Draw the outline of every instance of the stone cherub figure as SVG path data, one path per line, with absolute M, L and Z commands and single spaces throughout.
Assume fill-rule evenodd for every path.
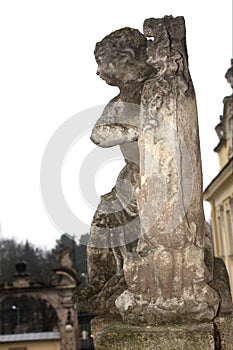
M 136 189 L 139 185 L 139 155 L 137 142 L 139 129 L 139 110 L 143 85 L 153 69 L 146 63 L 147 38 L 137 30 L 126 27 L 112 33 L 96 44 L 95 57 L 98 64 L 97 74 L 110 85 L 119 87 L 120 93 L 108 103 L 92 131 L 91 140 L 100 147 L 111 147 L 119 144 L 124 157 L 126 164 L 120 173 L 115 186 L 110 193 L 101 196 L 101 201 L 94 216 L 91 226 L 90 240 L 87 250 L 89 286 L 76 294 L 74 298 L 78 307 L 82 310 L 86 309 L 96 313 L 104 313 L 108 308 L 108 312 L 113 313 L 117 311 L 114 303 L 117 296 L 121 294 L 126 288 L 123 273 L 123 262 L 128 252 L 135 250 L 140 233 L 140 226 L 136 196 Z
M 118 176 L 116 184 L 110 193 L 103 195 L 92 222 L 89 242 L 87 250 L 89 285 L 74 295 L 74 301 L 79 309 L 97 314 L 120 314 L 125 322 L 151 324 L 163 322 L 213 319 L 217 313 L 231 312 L 232 306 L 227 275 L 222 261 L 214 260 L 212 242 L 204 217 L 202 202 L 202 180 L 195 94 L 188 68 L 184 21 L 182 17 L 174 18 L 170 16 L 160 20 L 149 19 L 144 22 L 144 35 L 135 29 L 125 28 L 113 32 L 96 45 L 95 52 L 99 76 L 109 84 L 120 88 L 120 93 L 108 103 L 93 129 L 91 138 L 94 143 L 101 147 L 110 147 L 119 145 L 127 163 Z M 158 167 L 165 179 L 165 183 L 160 185 Z M 161 209 L 161 216 L 154 218 L 159 205 Z M 164 200 L 164 187 L 168 191 Z M 154 37 L 149 42 L 146 37 Z M 191 187 L 195 183 L 195 190 Z
M 124 321 L 133 324 L 152 324 L 168 322 L 191 322 L 212 320 L 218 315 L 233 312 L 228 278 L 224 264 L 220 259 L 214 259 L 211 235 L 204 217 L 203 206 L 202 177 L 195 92 L 189 72 L 187 51 L 185 37 L 185 25 L 183 17 L 166 16 L 161 19 L 150 18 L 144 21 L 144 36 L 154 39 L 148 41 L 147 62 L 155 71 L 144 84 L 141 97 L 140 124 L 138 143 L 140 158 L 140 190 L 137 196 L 141 230 L 136 252 L 128 253 L 124 263 L 124 277 L 128 288 L 116 299 L 115 303 Z

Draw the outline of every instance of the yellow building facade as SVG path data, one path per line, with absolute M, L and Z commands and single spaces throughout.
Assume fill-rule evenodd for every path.
M 233 296 L 233 94 L 224 98 L 223 102 L 224 106 L 223 110 L 223 114 L 220 118 L 220 122 L 215 128 L 220 141 L 214 151 L 218 153 L 220 170 L 217 175 L 207 187 L 204 193 L 204 199 L 210 202 L 211 206 L 211 210 L 213 234 L 215 255 L 222 258 L 225 262 L 229 274 L 232 294 Z M 233 60 L 231 60 L 231 66 L 226 73 L 225 77 L 233 89 Z
M 27 333 L 23 334 L 1 335 L 0 338 L 0 350 L 61 350 L 60 340 L 60 336 L 58 332 L 44 332 L 42 333 Z

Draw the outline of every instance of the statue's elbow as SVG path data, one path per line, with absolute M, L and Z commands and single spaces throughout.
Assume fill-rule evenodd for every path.
M 90 135 L 90 139 L 94 144 L 99 145 L 100 141 L 98 138 L 99 137 L 95 137 L 97 136 L 92 132 L 91 137 Z
M 97 134 L 98 133 L 92 132 L 91 136 L 90 138 L 93 143 L 98 146 L 104 148 L 109 147 L 109 145 L 107 141 L 102 136 Z

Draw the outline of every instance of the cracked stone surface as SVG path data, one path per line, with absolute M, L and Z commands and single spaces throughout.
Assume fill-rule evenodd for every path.
M 201 322 L 209 322 L 209 344 L 216 342 L 213 321 L 218 315 L 224 317 L 232 314 L 232 304 L 227 273 L 223 261 L 214 258 L 211 234 L 203 213 L 202 175 L 195 90 L 189 72 L 184 17 L 166 16 L 160 19 L 149 18 L 144 21 L 144 35 L 135 29 L 125 28 L 115 31 L 96 44 L 95 55 L 98 66 L 98 74 L 107 84 L 119 87 L 120 93 L 109 102 L 92 130 L 91 140 L 100 147 L 111 147 L 119 145 L 124 156 L 126 164 L 118 176 L 116 184 L 110 193 L 103 195 L 92 222 L 88 250 L 89 286 L 75 294 L 74 299 L 78 308 L 100 315 L 120 317 L 123 322 L 132 326 L 153 326 L 177 324 L 182 325 L 187 323 L 196 325 Z M 197 349 L 190 345 L 189 349 Z
M 216 316 L 219 305 L 219 295 L 208 283 L 213 279 L 213 259 L 207 268 L 205 260 L 206 239 L 209 229 L 205 221 L 203 211 L 202 178 L 197 115 L 195 93 L 189 72 L 185 36 L 185 26 L 183 17 L 174 18 L 170 16 L 159 19 L 147 19 L 144 23 L 144 35 L 154 39 L 148 42 L 148 58 L 147 62 L 156 72 L 155 76 L 144 83 L 141 100 L 140 127 L 138 140 L 140 159 L 140 190 L 137 197 L 142 234 L 138 241 L 136 253 L 129 253 L 124 263 L 124 275 L 128 288 L 116 299 L 116 304 L 124 320 L 133 324 L 143 323 L 150 324 L 169 322 L 182 322 L 200 320 L 211 320 Z

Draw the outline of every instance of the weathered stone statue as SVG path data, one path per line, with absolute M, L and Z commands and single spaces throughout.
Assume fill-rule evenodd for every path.
M 140 153 L 140 191 L 138 195 L 142 235 L 138 243 L 137 252 L 128 256 L 124 266 L 125 276 L 128 289 L 115 301 L 124 320 L 136 323 L 141 322 L 146 323 L 195 320 L 212 320 L 217 313 L 219 302 L 218 293 L 207 284 L 213 279 L 213 261 L 207 269 L 205 261 L 206 238 L 209 234 L 203 213 L 202 178 L 195 94 L 193 86 L 189 73 L 185 41 L 185 28 L 183 18 L 166 17 L 162 19 L 147 19 L 144 24 L 144 32 L 147 37 L 153 37 L 154 40 L 149 42 L 147 51 L 148 57 L 147 61 L 157 72 L 156 76 L 145 83 L 142 94 L 141 127 L 138 141 Z
M 115 306 L 116 297 L 127 288 L 123 273 L 123 264 L 129 252 L 135 251 L 140 233 L 140 226 L 136 196 L 136 190 L 139 186 L 139 152 L 137 143 L 140 125 L 139 119 L 141 95 L 145 80 L 150 76 L 152 69 L 146 62 L 147 58 L 147 40 L 137 29 L 123 28 L 112 33 L 96 44 L 95 55 L 98 66 L 98 74 L 110 85 L 118 86 L 121 93 L 109 102 L 93 129 L 91 138 L 94 143 L 101 147 L 110 147 L 119 145 L 127 163 L 118 176 L 116 185 L 111 192 L 101 197 L 101 201 L 93 219 L 91 227 L 91 237 L 87 251 L 88 259 L 89 286 L 77 295 L 77 304 L 84 309 L 102 314 L 106 312 L 114 314 L 119 312 Z
M 92 324 L 96 334 L 96 347 L 101 350 L 106 348 L 106 340 L 108 349 L 222 349 L 220 335 L 224 326 L 228 332 L 232 324 L 232 304 L 227 273 L 223 261 L 219 259 L 214 259 L 211 234 L 203 214 L 202 177 L 195 92 L 189 72 L 185 34 L 185 26 L 183 17 L 167 16 L 161 19 L 147 19 L 144 24 L 144 35 L 134 29 L 126 28 L 113 32 L 96 45 L 95 53 L 100 77 L 109 84 L 120 87 L 120 94 L 108 104 L 93 129 L 91 138 L 99 147 L 111 147 L 119 144 L 127 164 L 118 176 L 116 185 L 109 194 L 102 196 L 91 226 L 91 234 L 88 251 L 89 286 L 74 296 L 77 305 L 99 315 L 105 315 L 105 321 L 98 319 Z M 225 324 L 212 321 L 217 317 L 230 315 Z M 118 317 L 119 321 L 108 328 L 111 316 Z M 120 342 L 108 340 L 115 335 L 123 334 Z M 178 324 L 177 328 L 157 328 L 155 326 Z M 205 326 L 199 326 L 199 322 L 205 322 Z M 142 344 L 142 338 L 147 340 Z
M 230 96 L 226 96 L 223 101 L 224 105 L 224 108 L 223 115 L 220 116 L 220 122 L 216 127 L 215 129 L 220 141 L 216 148 L 215 147 L 214 151 L 219 152 L 222 146 L 226 147 L 226 156 L 225 154 L 226 159 L 225 161 L 229 160 L 233 155 L 233 92 Z M 227 81 L 230 85 L 233 90 L 233 58 L 231 61 L 231 66 L 227 71 L 225 75 L 225 77 Z

